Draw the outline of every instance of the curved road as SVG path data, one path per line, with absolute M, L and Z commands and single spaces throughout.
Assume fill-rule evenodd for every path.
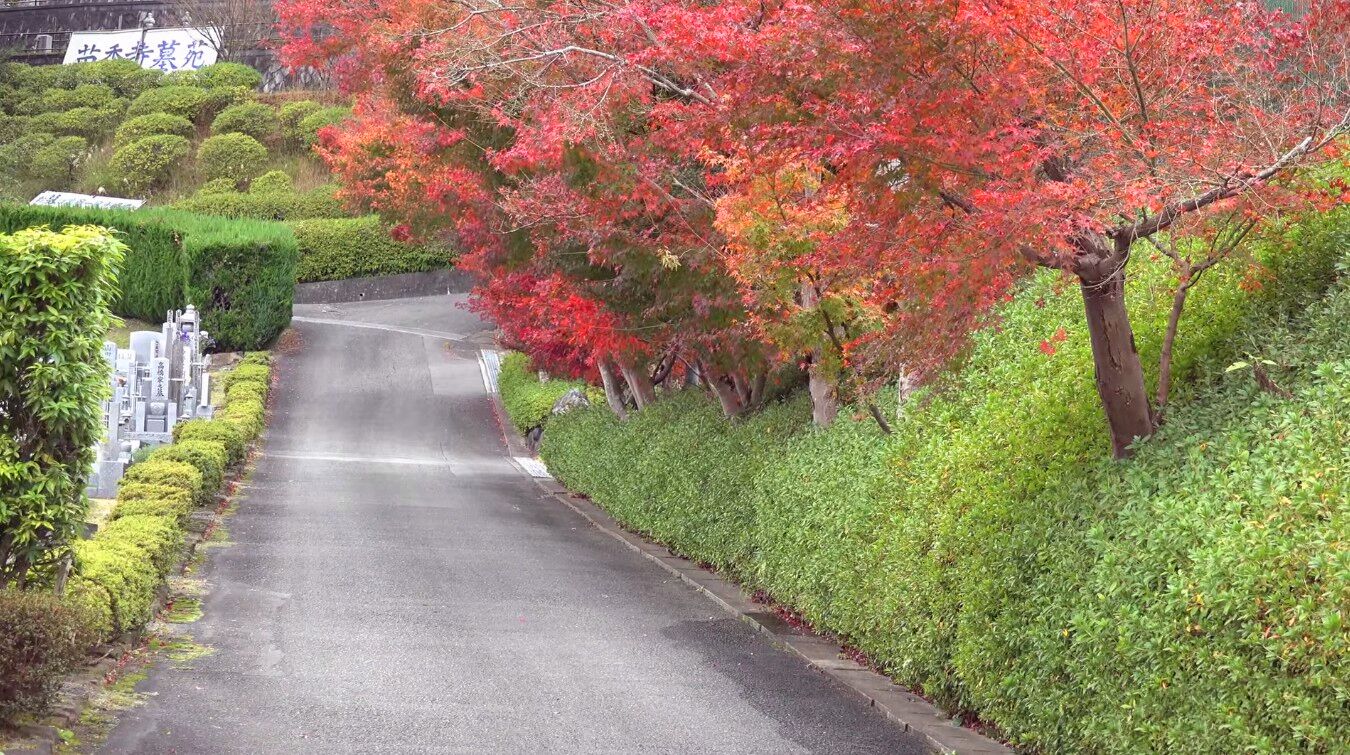
M 476 350 L 489 342 L 483 325 L 450 296 L 296 308 L 301 348 L 280 358 L 275 412 L 256 471 L 228 525 L 231 546 L 211 550 L 202 574 L 211 587 L 192 635 L 215 652 L 182 669 L 161 663 L 139 687 L 149 700 L 124 714 L 100 751 L 108 753 L 798 753 L 918 753 L 922 743 L 674 578 L 548 498 L 510 462 L 479 373 Z

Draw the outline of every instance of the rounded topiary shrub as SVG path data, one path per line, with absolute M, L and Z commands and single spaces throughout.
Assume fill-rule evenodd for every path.
M 72 180 L 76 170 L 88 153 L 88 142 L 81 136 L 66 136 L 58 139 L 33 153 L 28 170 L 29 174 L 34 178 L 49 182 L 64 183 Z
M 199 116 L 199 122 L 206 123 L 210 121 L 227 108 L 247 101 L 251 94 L 251 90 L 245 87 L 231 86 L 225 86 L 206 89 L 206 98 Z
M 261 194 L 285 192 L 293 191 L 294 186 L 291 177 L 283 171 L 275 170 L 264 174 L 250 181 L 249 192 L 255 194 Z
M 166 113 L 179 116 L 194 122 L 200 114 L 208 99 L 208 93 L 199 87 L 189 86 L 166 86 L 145 91 L 133 101 L 127 111 L 127 115 L 132 117 L 154 113 Z
M 210 88 L 225 87 L 240 87 L 251 90 L 260 87 L 263 78 L 261 73 L 246 65 L 229 62 L 221 62 L 199 69 L 196 73 L 196 80 L 198 85 Z
M 194 196 L 199 197 L 205 197 L 215 195 L 231 194 L 237 192 L 238 182 L 229 178 L 220 178 L 207 181 L 196 191 Z
M 318 141 L 318 132 L 325 127 L 338 124 L 350 116 L 350 109 L 343 107 L 331 107 L 318 110 L 306 116 L 298 122 L 296 129 L 296 139 L 306 147 L 313 146 Z
M 204 175 L 209 179 L 225 178 L 237 180 L 244 180 L 258 174 L 268 159 L 268 151 L 265 146 L 252 137 L 245 134 L 230 133 L 211 137 L 203 141 L 198 151 L 198 163 Z
M 97 139 L 113 131 L 122 119 L 124 102 L 119 100 L 112 104 L 97 108 L 91 107 L 79 107 L 66 111 L 47 113 L 33 118 L 32 128 L 55 134 L 81 136 L 91 140 Z
M 216 116 L 211 125 L 212 134 L 242 133 L 263 141 L 273 138 L 279 129 L 280 123 L 276 110 L 267 104 L 259 102 L 245 102 L 227 107 Z
M 323 105 L 315 101 L 309 100 L 303 100 L 285 104 L 280 107 L 279 114 L 283 135 L 288 144 L 292 146 L 303 146 L 304 141 L 300 129 L 300 124 L 302 120 L 322 109 Z
M 166 183 L 175 170 L 190 154 L 190 142 L 184 137 L 173 135 L 156 135 L 140 139 L 117 149 L 108 165 L 106 180 L 113 185 L 107 188 L 134 194 L 143 194 Z
M 159 135 L 174 135 L 190 139 L 195 130 L 193 124 L 183 117 L 167 113 L 152 113 L 127 119 L 117 128 L 114 138 L 115 144 L 122 145 L 150 136 Z

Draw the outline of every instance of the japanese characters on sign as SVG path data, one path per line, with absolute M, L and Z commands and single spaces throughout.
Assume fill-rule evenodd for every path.
M 217 52 L 211 41 L 211 30 L 192 28 L 163 28 L 159 29 L 131 29 L 111 31 L 89 31 L 72 33 L 63 63 L 67 64 L 122 59 L 134 60 L 145 68 L 153 68 L 168 72 L 179 70 L 196 70 L 216 62 Z

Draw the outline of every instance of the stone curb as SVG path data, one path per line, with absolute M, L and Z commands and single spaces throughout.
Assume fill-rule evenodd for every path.
M 534 478 L 535 482 L 548 494 L 587 520 L 596 528 L 652 561 L 708 597 L 725 611 L 756 628 L 778 646 L 790 651 L 870 704 L 894 723 L 925 738 L 934 752 L 967 755 L 1014 755 L 1012 748 L 958 725 L 927 701 L 892 682 L 889 678 L 842 656 L 843 648 L 830 640 L 789 624 L 767 607 L 749 600 L 739 586 L 625 529 L 605 511 L 583 496 L 572 493 L 556 480 Z
M 456 293 L 467 293 L 472 287 L 472 278 L 465 272 L 452 268 L 431 271 L 346 279 L 342 280 L 299 283 L 294 287 L 293 304 L 331 304 L 364 301 L 384 300 Z

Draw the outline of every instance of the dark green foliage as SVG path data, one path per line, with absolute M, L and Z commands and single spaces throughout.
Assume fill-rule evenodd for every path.
M 195 122 L 207 104 L 208 96 L 206 91 L 198 87 L 181 85 L 155 88 L 146 90 L 135 99 L 128 108 L 127 115 L 132 117 L 154 113 L 165 113 L 178 116 Z
M 241 181 L 257 176 L 265 164 L 268 156 L 266 147 L 250 135 L 239 133 L 224 133 L 204 140 L 198 150 L 197 160 L 203 174 L 210 179 L 225 178 Z
M 167 113 L 151 113 L 126 120 L 115 130 L 114 143 L 118 145 L 124 145 L 148 136 L 161 135 L 172 135 L 187 138 L 194 134 L 195 128 L 191 122 L 185 118 Z
M 122 212 L 0 204 L 0 231 L 46 224 L 56 226 L 74 223 L 93 223 L 117 229 L 131 249 L 122 279 L 124 295 L 113 310 L 118 314 L 155 322 L 168 310 L 192 303 L 203 313 L 204 326 L 222 350 L 257 348 L 271 341 L 289 323 L 296 261 L 295 239 L 284 225 L 250 221 L 233 221 L 162 209 Z
M 248 193 L 234 191 L 235 180 L 223 179 L 231 182 L 230 191 L 220 191 L 224 183 L 213 186 L 209 192 L 204 188 L 195 195 L 176 203 L 175 207 L 186 211 L 229 218 L 271 220 L 298 220 L 328 218 L 342 218 L 348 215 L 342 203 L 335 195 L 335 187 L 329 186 L 302 193 L 269 190 L 265 182 L 262 191 L 252 187 Z
M 80 107 L 99 108 L 107 106 L 119 98 L 111 87 L 99 84 L 83 84 L 71 89 L 46 89 L 18 105 L 16 110 L 19 114 L 32 115 L 72 110 Z
M 249 183 L 249 193 L 257 195 L 280 193 L 289 193 L 294 191 L 294 183 L 291 177 L 283 171 L 273 170 L 255 178 Z
M 250 438 L 246 437 L 241 430 L 232 424 L 203 419 L 196 419 L 177 424 L 174 429 L 175 442 L 198 440 L 217 442 L 225 448 L 229 464 L 236 464 L 243 460 Z
M 228 454 L 224 444 L 216 441 L 198 440 L 183 440 L 155 450 L 149 457 L 148 461 L 172 461 L 190 464 L 201 474 L 202 484 L 199 498 L 195 501 L 199 505 L 207 505 L 214 501 L 216 494 L 223 482 L 225 470 L 228 463 Z
M 227 86 L 206 89 L 207 96 L 198 118 L 199 123 L 208 124 L 223 111 L 230 107 L 248 100 L 252 91 L 248 88 L 236 86 L 232 87 Z
M 200 197 L 220 195 L 235 193 L 238 187 L 238 182 L 234 180 L 226 178 L 208 180 L 196 191 L 196 196 Z
M 145 137 L 118 148 L 107 166 L 106 177 L 110 190 L 129 196 L 142 196 L 166 183 L 175 170 L 179 170 L 192 149 L 190 142 L 184 137 L 166 134 Z
M 1342 210 L 1273 233 L 1253 250 L 1269 272 L 1256 295 L 1240 290 L 1241 269 L 1218 269 L 1193 292 L 1175 356 L 1182 384 L 1165 428 L 1128 462 L 1109 461 L 1077 292 L 1041 274 L 999 315 L 998 328 L 981 332 L 964 370 L 910 401 L 892 436 L 883 436 L 865 413 L 846 414 L 829 430 L 813 430 L 795 404 L 732 425 L 703 396 L 677 395 L 621 424 L 603 406 L 551 419 L 541 450 L 553 473 L 632 526 L 698 559 L 722 566 L 863 650 L 893 676 L 951 707 L 976 711 L 1015 741 L 1058 753 L 1334 751 L 1350 739 L 1345 680 L 1350 580 L 1350 344 L 1343 331 L 1350 314 L 1350 285 L 1342 283 L 1316 305 L 1338 259 L 1350 273 L 1350 211 Z M 1142 258 L 1134 260 L 1130 299 L 1146 364 L 1156 361 L 1172 284 L 1166 271 Z M 1223 372 L 1223 367 L 1245 352 L 1275 361 L 1272 378 L 1295 396 L 1286 400 L 1258 388 L 1249 371 Z M 1063 326 L 1068 337 L 1051 356 L 1037 348 Z
M 193 83 L 208 88 L 237 87 L 249 90 L 257 89 L 262 84 L 262 77 L 261 73 L 248 66 L 242 64 L 229 62 L 220 62 L 194 71 Z
M 300 123 L 307 117 L 323 109 L 323 105 L 315 101 L 305 100 L 285 104 L 278 110 L 284 139 L 289 147 L 297 149 L 303 149 L 308 147 Z
M 59 234 L 46 229 L 31 229 L 0 237 L 0 586 L 25 579 L 30 569 L 71 540 L 85 511 L 84 485 L 93 460 L 93 447 L 101 436 L 99 401 L 107 394 L 107 367 L 100 354 L 103 336 L 111 323 L 109 308 L 116 294 L 117 272 L 123 261 L 124 247 L 102 228 L 76 227 Z
M 300 282 L 335 280 L 366 276 L 416 272 L 449 267 L 452 261 L 452 254 L 447 250 L 394 240 L 376 215 L 359 218 L 307 220 L 291 223 L 301 255 L 297 275 Z
M 55 141 L 55 137 L 48 133 L 34 132 L 21 135 L 0 147 L 0 173 L 17 178 L 27 178 L 29 174 L 31 157 L 38 151 L 50 145 Z
M 73 89 L 86 84 L 103 85 L 112 89 L 117 97 L 132 99 L 148 89 L 160 85 L 163 78 L 162 72 L 156 69 L 146 69 L 129 60 L 112 60 L 62 66 L 40 67 L 26 67 L 25 75 L 33 79 L 32 86 L 39 89 L 54 88 Z
M 317 143 L 319 131 L 324 127 L 340 123 L 351 115 L 350 109 L 343 107 L 327 107 L 315 111 L 305 116 L 299 120 L 293 132 L 287 135 L 306 147 L 310 147 Z
M 32 118 L 31 128 L 59 135 L 79 136 L 91 140 L 98 140 L 113 132 L 123 117 L 123 108 L 120 104 L 102 107 L 78 107 L 65 111 L 46 113 Z
M 72 180 L 76 170 L 87 156 L 89 151 L 88 141 L 78 136 L 68 136 L 59 138 L 33 153 L 28 168 L 28 175 L 58 187 Z
M 552 408 L 558 399 L 574 388 L 586 389 L 592 402 L 603 401 L 603 395 L 589 389 L 585 382 L 554 379 L 541 383 L 536 372 L 531 369 L 529 357 L 517 352 L 510 352 L 503 359 L 499 378 L 500 392 L 506 412 L 514 427 L 523 434 L 535 427 L 544 426 L 550 418 Z
M 231 105 L 220 112 L 212 121 L 211 132 L 216 135 L 231 133 L 245 134 L 259 141 L 267 141 L 273 139 L 279 130 L 280 124 L 276 109 L 267 104 L 255 101 Z
M 95 638 L 84 612 L 49 595 L 11 590 L 0 590 L 0 722 L 11 720 L 17 714 L 38 712 L 47 704 L 63 682 L 63 677 L 83 659 Z

